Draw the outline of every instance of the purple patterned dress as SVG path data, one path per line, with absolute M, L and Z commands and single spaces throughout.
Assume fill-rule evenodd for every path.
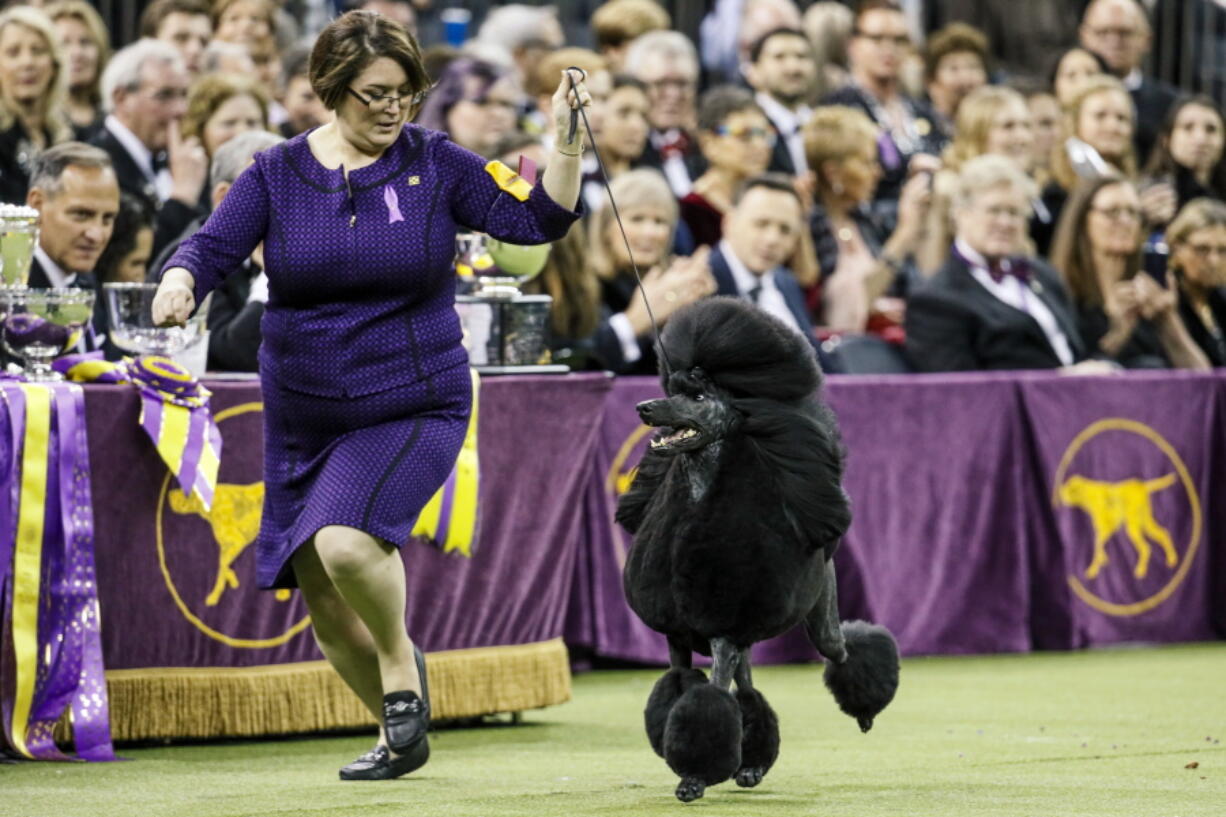
M 259 585 L 264 588 L 296 586 L 289 560 L 295 550 L 326 525 L 352 526 L 399 547 L 406 541 L 421 509 L 447 477 L 461 448 L 471 404 L 471 388 L 454 299 L 453 257 L 458 224 L 520 245 L 559 240 L 579 215 L 554 203 L 538 184 L 524 201 L 499 187 L 482 158 L 453 144 L 442 134 L 407 124 L 398 139 L 375 163 L 348 173 L 324 168 L 313 156 L 304 134 L 259 153 L 200 231 L 184 242 L 165 267 L 183 266 L 194 275 L 197 305 L 263 241 L 270 296 L 263 318 L 260 370 L 264 401 L 265 499 L 257 549 Z

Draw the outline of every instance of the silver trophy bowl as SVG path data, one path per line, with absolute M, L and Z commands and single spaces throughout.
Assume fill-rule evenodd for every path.
M 160 327 L 153 324 L 152 305 L 158 287 L 157 283 L 143 283 L 115 282 L 102 285 L 109 319 L 109 339 L 119 348 L 130 353 L 172 356 L 195 345 L 202 339 L 205 321 L 205 309 L 200 309 L 183 326 Z
M 62 376 L 51 368 L 52 361 L 77 345 L 91 319 L 95 296 L 94 291 L 74 288 L 40 289 L 5 288 L 0 291 L 0 314 L 4 315 L 0 333 L 4 348 L 9 354 L 24 361 L 24 376 L 30 382 L 51 382 L 63 380 Z
M 36 209 L 22 205 L 0 204 L 0 286 L 7 288 L 22 288 L 27 286 L 34 250 L 38 243 L 39 237 L 40 214 Z

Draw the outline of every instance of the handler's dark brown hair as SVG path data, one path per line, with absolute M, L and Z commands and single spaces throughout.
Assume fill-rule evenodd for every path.
M 431 84 L 416 40 L 403 26 L 375 12 L 357 10 L 348 12 L 331 23 L 321 32 L 311 53 L 309 71 L 310 85 L 328 109 L 335 110 L 340 104 L 349 86 L 370 63 L 381 57 L 387 57 L 398 63 L 406 73 L 411 92 L 415 94 L 425 92 Z M 410 119 L 415 115 L 417 106 L 410 108 Z

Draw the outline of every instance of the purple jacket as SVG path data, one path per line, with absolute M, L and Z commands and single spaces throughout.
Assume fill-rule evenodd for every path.
M 271 293 L 262 322 L 261 373 L 264 383 L 320 396 L 348 397 L 374 393 L 416 381 L 466 362 L 454 300 L 453 261 L 458 226 L 520 244 L 539 244 L 562 238 L 579 214 L 554 203 L 538 183 L 524 202 L 500 188 L 482 158 L 452 143 L 445 135 L 410 124 L 374 164 L 349 172 L 325 169 L 314 157 L 303 134 L 258 154 L 199 232 L 184 242 L 163 268 L 182 266 L 194 274 L 197 305 L 262 242 Z

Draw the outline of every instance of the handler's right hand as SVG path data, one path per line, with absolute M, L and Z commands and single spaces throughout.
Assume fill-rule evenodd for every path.
M 152 305 L 152 315 L 155 326 L 183 326 L 195 308 L 194 294 L 190 288 L 178 282 L 163 281 L 156 292 Z

